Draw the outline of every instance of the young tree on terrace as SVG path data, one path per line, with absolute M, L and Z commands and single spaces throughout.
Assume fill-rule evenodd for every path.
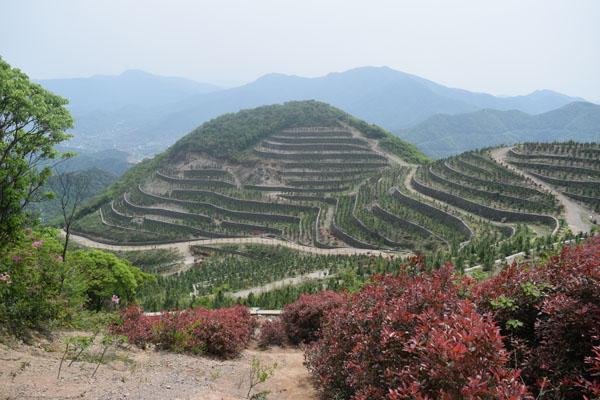
M 48 92 L 39 85 L 31 82 L 27 76 L 19 70 L 11 66 L 0 58 L 0 248 L 15 239 L 26 220 L 24 209 L 34 197 L 51 173 L 50 167 L 41 165 L 62 155 L 53 147 L 69 137 L 64 131 L 73 125 L 72 117 L 65 107 L 67 100 Z

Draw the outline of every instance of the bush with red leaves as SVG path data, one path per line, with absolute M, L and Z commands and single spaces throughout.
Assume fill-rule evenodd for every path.
M 513 367 L 522 369 L 523 379 L 540 399 L 581 399 L 586 392 L 577 382 L 589 382 L 588 387 L 600 386 L 592 368 L 585 361 L 594 357 L 594 347 L 600 345 L 600 237 L 595 237 L 580 246 L 565 246 L 559 255 L 548 260 L 546 264 L 539 266 L 511 266 L 492 279 L 483 282 L 473 289 L 474 298 L 481 310 L 492 312 L 504 335 L 506 344 L 512 353 Z
M 132 307 L 125 310 L 122 315 L 122 323 L 113 327 L 112 332 L 127 336 L 130 342 L 140 346 L 151 343 L 160 348 L 180 352 L 204 353 L 224 358 L 236 357 L 247 345 L 251 337 L 256 322 L 246 307 L 240 306 L 235 307 L 212 310 L 198 308 L 177 312 L 167 313 L 160 316 L 146 316 L 141 313 L 141 309 Z
M 292 344 L 307 343 L 314 341 L 317 337 L 321 324 L 321 320 L 326 312 L 341 305 L 347 297 L 343 294 L 338 293 L 331 291 L 324 291 L 314 294 L 302 294 L 297 301 L 285 306 L 281 318 L 283 323 L 289 340 Z
M 438 272 L 414 274 L 408 269 L 397 276 L 380 276 L 337 308 L 329 312 L 324 320 L 320 339 L 306 349 L 306 363 L 327 397 L 358 400 L 377 399 L 447 399 L 466 398 L 520 399 L 528 397 L 526 387 L 520 383 L 518 372 L 507 369 L 508 354 L 503 345 L 499 330 L 490 317 L 478 313 L 474 304 L 464 297 L 473 282 L 455 277 L 450 266 L 444 266 Z
M 284 324 L 281 320 L 277 319 L 278 320 L 268 320 L 264 322 L 260 328 L 260 332 L 258 340 L 258 345 L 262 348 L 266 348 L 270 346 L 284 346 L 287 341 L 287 336 Z
M 153 331 L 152 327 L 156 319 L 155 317 L 144 316 L 141 307 L 133 305 L 121 311 L 121 320 L 119 324 L 113 325 L 110 328 L 111 333 L 123 335 L 127 337 L 129 342 L 143 348 L 146 344 L 151 342 Z
M 594 355 L 587 357 L 585 361 L 588 373 L 591 377 L 591 381 L 585 378 L 578 379 L 577 385 L 581 390 L 584 399 L 600 399 L 600 346 L 595 346 L 592 351 Z

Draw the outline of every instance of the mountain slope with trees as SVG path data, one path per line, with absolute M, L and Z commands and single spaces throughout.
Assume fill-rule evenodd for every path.
M 422 78 L 385 67 L 362 67 L 339 73 L 332 73 L 322 77 L 308 78 L 278 74 L 266 75 L 253 82 L 243 86 L 204 95 L 196 95 L 178 104 L 176 109 L 154 125 L 148 127 L 146 131 L 148 135 L 157 135 L 165 131 L 176 135 L 178 131 L 186 131 L 206 120 L 220 114 L 246 108 L 292 100 L 314 99 L 329 103 L 371 123 L 377 124 L 389 130 L 394 131 L 414 125 L 437 113 L 459 114 L 486 108 L 495 108 L 503 110 L 518 109 L 531 113 L 548 111 L 556 107 L 562 106 L 578 99 L 549 91 L 535 92 L 527 96 L 500 97 L 458 89 L 450 88 Z
M 412 128 L 400 131 L 399 136 L 414 144 L 431 157 L 440 158 L 479 148 L 529 141 L 546 142 L 572 140 L 582 142 L 590 142 L 597 141 L 600 137 L 600 105 L 584 102 L 573 102 L 562 107 L 542 114 L 532 115 L 517 110 L 503 111 L 489 109 L 457 115 L 439 114 L 434 116 Z
M 138 71 L 129 71 L 117 77 L 95 77 L 86 79 L 41 81 L 43 85 L 69 98 L 75 118 L 75 139 L 71 142 L 78 147 L 111 148 L 118 142 L 121 149 L 140 156 L 154 154 L 164 149 L 188 132 L 204 122 L 223 114 L 264 105 L 296 100 L 317 100 L 329 103 L 370 123 L 374 123 L 392 131 L 412 126 L 438 113 L 457 114 L 488 108 L 503 110 L 517 109 L 529 113 L 539 113 L 554 109 L 579 99 L 546 90 L 538 91 L 523 96 L 501 97 L 447 87 L 422 78 L 385 67 L 363 67 L 314 78 L 277 74 L 268 74 L 250 83 L 234 88 L 223 90 L 189 81 L 157 77 Z M 165 92 L 164 96 L 156 97 L 156 93 Z M 101 84 L 108 88 L 96 88 Z

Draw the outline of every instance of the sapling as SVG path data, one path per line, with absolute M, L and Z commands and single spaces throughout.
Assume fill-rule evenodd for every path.
M 273 376 L 274 372 L 277 367 L 277 363 L 274 363 L 270 366 L 262 365 L 260 361 L 257 357 L 253 357 L 250 372 L 249 389 L 247 393 L 246 398 L 250 400 L 265 400 L 270 391 L 263 391 L 253 394 L 252 392 L 258 384 L 263 383 Z
M 90 347 L 96 337 L 96 333 L 93 337 L 83 336 L 74 336 L 67 339 L 65 345 L 65 350 L 61 358 L 57 375 L 57 379 L 60 379 L 60 376 L 63 364 L 70 350 L 77 351 L 76 355 L 72 359 L 68 366 L 71 366 L 80 356 L 83 352 Z
M 119 335 L 105 335 L 102 339 L 102 345 L 103 347 L 101 355 L 93 372 L 91 376 L 93 378 L 98 370 L 100 365 L 103 361 L 105 355 L 108 349 L 112 346 L 117 346 L 126 343 L 127 339 L 125 336 Z

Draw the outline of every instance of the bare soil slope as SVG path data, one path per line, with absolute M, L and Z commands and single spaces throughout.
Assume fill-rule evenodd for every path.
M 90 379 L 96 364 L 78 360 L 70 366 L 67 360 L 63 365 L 60 379 L 56 378 L 64 346 L 65 335 L 59 335 L 55 340 L 41 340 L 35 345 L 0 345 L 0 399 L 157 399 L 231 400 L 246 399 L 251 361 L 255 356 L 265 365 L 278 364 L 273 377 L 264 384 L 258 386 L 257 391 L 268 390 L 270 399 L 317 399 L 316 392 L 311 384 L 308 372 L 303 365 L 303 355 L 300 349 L 273 349 L 266 351 L 252 349 L 245 351 L 239 359 L 224 361 L 201 357 L 129 348 L 107 354 L 107 363 L 101 365 L 95 377 Z

